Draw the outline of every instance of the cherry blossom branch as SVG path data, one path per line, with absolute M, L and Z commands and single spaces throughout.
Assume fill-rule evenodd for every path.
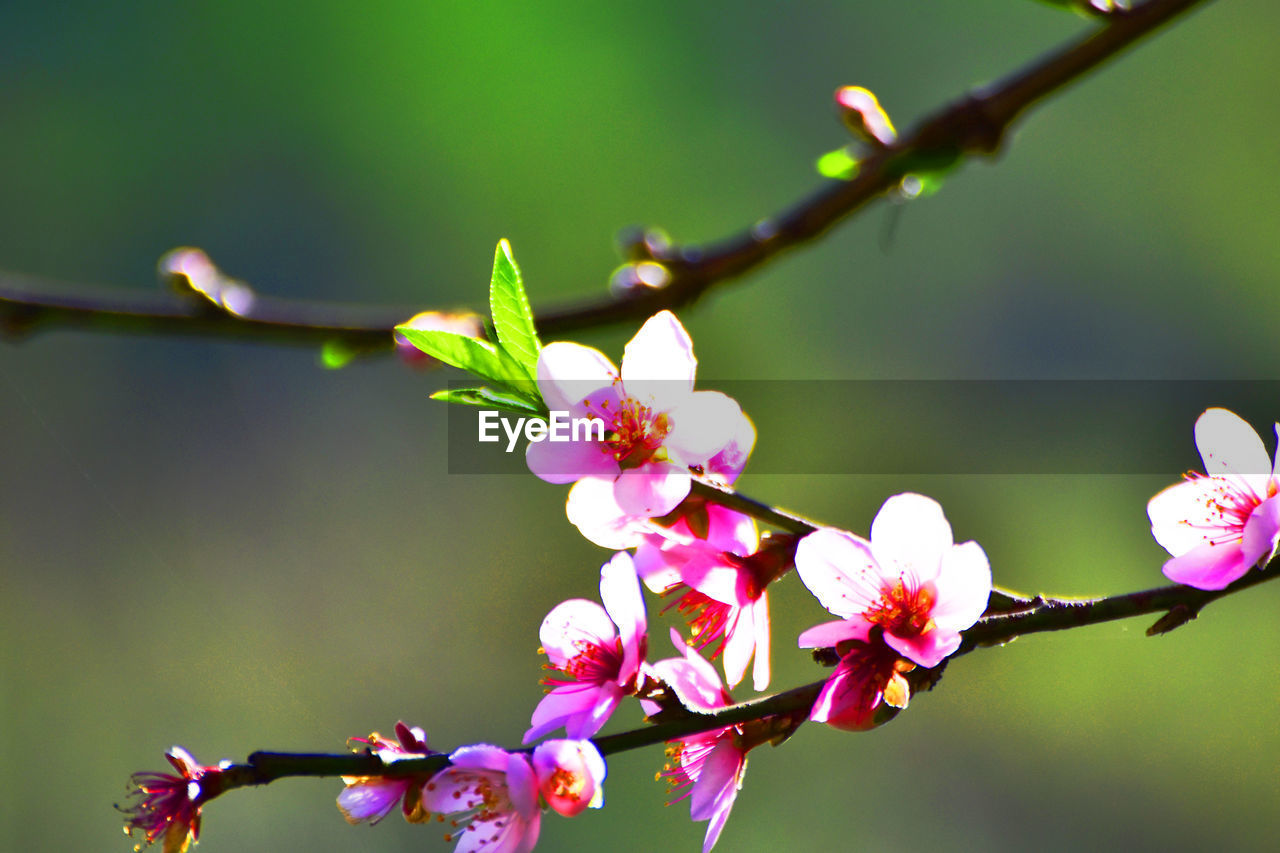
M 1036 596 L 1025 611 L 987 616 L 965 631 L 960 649 L 947 660 L 979 649 L 999 645 L 1022 635 L 1077 628 L 1163 611 L 1165 615 L 1147 631 L 1148 636 L 1166 632 L 1193 619 L 1208 603 L 1280 576 L 1280 560 L 1273 560 L 1266 568 L 1254 571 L 1222 590 L 1209 591 L 1176 585 L 1093 599 L 1072 599 Z M 201 804 L 234 788 L 262 785 L 287 777 L 385 776 L 390 777 L 428 776 L 448 766 L 448 758 L 442 754 L 385 761 L 374 751 L 368 750 L 350 754 L 255 752 L 242 764 L 230 764 L 202 782 Z M 688 712 L 675 719 L 592 739 L 602 756 L 652 746 L 727 726 L 780 719 L 779 732 L 790 732 L 805 721 L 826 680 L 822 680 L 706 713 Z M 910 674 L 918 689 L 931 688 L 939 679 L 944 666 Z
M 1208 0 L 1150 0 L 1131 10 L 1118 10 L 1100 18 L 1097 30 L 1045 56 L 991 86 L 969 94 L 923 119 L 913 130 L 864 159 L 854 180 L 829 182 L 787 210 L 760 221 L 742 233 L 707 246 L 672 247 L 653 233 L 640 233 L 623 246 L 636 280 L 619 295 L 549 310 L 538 315 L 537 328 L 546 337 L 594 326 L 629 321 L 692 303 L 717 284 L 743 276 L 788 250 L 813 240 L 872 201 L 897 188 L 906 174 L 948 165 L 970 155 L 996 155 L 1009 128 L 1030 107 L 1100 65 L 1181 14 Z M 392 329 L 416 311 L 262 297 L 237 281 L 236 300 L 150 291 L 117 291 L 84 285 L 58 284 L 32 276 L 0 272 L 0 333 L 16 338 L 53 326 L 119 333 L 224 336 L 259 342 L 317 346 L 337 342 L 352 356 L 384 354 L 394 349 Z

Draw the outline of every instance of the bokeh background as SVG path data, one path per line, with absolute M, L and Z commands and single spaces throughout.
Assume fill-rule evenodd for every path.
M 843 83 L 872 87 L 900 125 L 1085 30 L 1086 21 L 1031 2 L 589 3 L 6 2 L 0 11 L 0 268 L 121 288 L 155 288 L 155 259 L 174 245 L 195 245 L 266 294 L 414 308 L 481 305 L 496 239 L 511 239 L 537 307 L 601 292 L 615 263 L 614 231 L 629 224 L 661 224 L 683 243 L 732 234 L 815 187 L 814 158 L 843 142 L 830 94 Z M 128 851 L 115 810 L 131 771 L 163 768 L 162 750 L 180 742 L 206 763 L 260 749 L 340 751 L 346 737 L 417 722 L 440 749 L 482 740 L 515 745 L 540 694 L 536 626 L 558 600 L 596 594 L 596 568 L 608 557 L 563 520 L 564 489 L 524 476 L 447 475 L 443 406 L 426 399 L 451 373 L 418 374 L 389 359 L 326 372 L 308 348 L 51 331 L 0 349 L 0 673 L 0 848 Z M 1264 0 L 1213 4 L 1031 114 L 999 161 L 968 164 L 938 195 L 904 209 L 891 238 L 883 205 L 682 313 L 709 379 L 1280 378 L 1276 50 L 1280 9 Z M 757 750 L 720 850 L 1268 849 L 1279 829 L 1277 701 L 1280 590 L 1265 586 L 1214 605 L 1195 623 L 1159 640 L 1144 638 L 1145 619 L 1026 639 L 956 661 L 939 687 L 889 726 L 862 736 L 805 726 L 785 748 Z M 1084 596 L 1162 584 L 1144 502 L 1178 475 L 788 476 L 747 471 L 742 490 L 862 533 L 887 495 L 917 489 L 941 500 L 959 538 L 982 542 L 1003 585 Z M 294 780 L 228 795 L 207 809 L 201 850 L 449 850 L 432 826 L 347 827 L 334 807 L 335 780 Z M 606 811 L 545 822 L 540 850 L 699 850 L 704 830 L 652 780 L 663 757 L 657 748 L 612 759 Z M 849 443 L 887 424 L 916 441 L 913 424 L 817 398 L 804 412 L 752 402 L 762 453 Z M 775 593 L 775 688 L 820 677 L 792 638 L 825 615 L 792 578 Z M 634 326 L 581 335 L 616 358 Z M 1197 466 L 1189 419 L 1181 432 L 1186 469 Z

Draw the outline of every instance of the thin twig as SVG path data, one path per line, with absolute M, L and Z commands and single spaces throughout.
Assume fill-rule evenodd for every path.
M 1178 585 L 1164 586 L 1116 596 L 1082 600 L 1053 597 L 1037 597 L 1038 605 L 1025 612 L 988 616 L 962 633 L 962 645 L 947 661 L 979 649 L 1000 645 L 1022 635 L 1084 627 L 1121 619 L 1184 608 L 1195 613 L 1211 602 L 1280 576 L 1280 559 L 1263 569 L 1254 571 L 1222 590 L 1208 591 Z M 204 800 L 238 787 L 267 784 L 284 777 L 387 776 L 429 775 L 447 765 L 447 757 L 440 755 L 383 763 L 375 752 L 346 754 L 256 752 L 243 764 L 234 764 L 222 772 L 223 778 Z M 690 713 L 687 717 L 593 739 L 600 752 L 606 755 L 651 746 L 711 730 L 779 716 L 807 716 L 825 681 L 820 680 L 780 693 L 743 702 L 708 713 Z
M 642 319 L 660 310 L 691 304 L 714 286 L 749 273 L 786 251 L 811 241 L 870 202 L 897 188 L 905 175 L 928 164 L 948 163 L 965 156 L 996 154 L 1011 124 L 1027 109 L 1114 56 L 1184 12 L 1209 0 L 1150 0 L 1133 10 L 1108 14 L 1091 34 L 1056 50 L 992 86 L 970 94 L 928 116 L 895 143 L 867 157 L 854 180 L 829 182 L 785 211 L 762 220 L 736 236 L 702 247 L 668 247 L 638 239 L 630 252 L 634 259 L 656 262 L 666 270 L 667 284 L 657 288 L 640 287 L 621 295 L 539 312 L 536 325 L 544 336 L 554 337 L 585 328 Z M 335 340 L 357 355 L 383 354 L 393 349 L 392 328 L 417 311 L 410 309 L 379 309 L 255 296 L 248 309 L 236 312 L 203 301 L 157 290 L 123 292 L 82 285 L 60 285 L 27 275 L 0 272 L 0 331 L 16 338 L 44 328 L 63 327 L 118 333 L 228 336 L 251 341 L 319 346 Z

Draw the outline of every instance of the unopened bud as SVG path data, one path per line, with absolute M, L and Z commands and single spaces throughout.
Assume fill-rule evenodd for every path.
M 877 148 L 885 147 L 892 144 L 896 139 L 896 132 L 891 121 L 873 93 L 864 88 L 856 86 L 845 86 L 836 91 L 835 98 L 842 121 L 850 132 L 859 139 Z

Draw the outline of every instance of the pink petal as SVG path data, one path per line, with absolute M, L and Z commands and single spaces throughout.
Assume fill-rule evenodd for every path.
M 650 518 L 665 515 L 675 508 L 688 495 L 691 485 L 691 478 L 688 471 L 667 463 L 649 463 L 636 468 L 623 471 L 615 482 L 614 493 L 618 505 L 628 514 Z
M 799 635 L 798 644 L 799 648 L 834 648 L 838 643 L 848 640 L 867 641 L 872 626 L 858 615 L 850 619 L 823 623 L 806 630 Z
M 1270 559 L 1274 554 L 1280 541 L 1280 495 L 1264 501 L 1255 508 L 1246 522 L 1243 530 L 1242 549 L 1244 558 L 1251 566 Z
M 544 346 L 540 352 L 536 369 L 538 387 L 549 410 L 569 411 L 581 415 L 581 402 L 590 395 L 601 393 L 604 389 L 613 387 L 619 376 L 612 363 L 599 350 L 568 342 L 556 342 Z
M 726 737 L 721 739 L 704 759 L 700 776 L 692 788 L 690 815 L 692 820 L 699 821 L 720 817 L 713 834 L 710 826 L 704 846 L 704 852 L 710 850 L 717 840 L 719 832 L 733 805 L 742 781 L 742 772 L 745 768 L 745 755 L 733 742 L 732 738 Z
M 589 737 L 599 730 L 621 698 L 621 692 L 615 684 L 598 685 L 587 683 L 559 685 L 543 697 L 536 707 L 531 717 L 531 726 L 523 738 L 523 743 L 528 744 L 559 728 L 575 724 L 576 737 Z M 606 701 L 613 696 L 613 707 L 602 715 L 597 713 L 604 699 Z M 595 721 L 598 717 L 600 725 L 586 735 L 581 733 L 585 728 L 589 728 L 588 721 Z
M 544 440 L 529 442 L 526 447 L 526 462 L 531 472 L 542 480 L 555 484 L 569 483 L 587 477 L 616 477 L 620 470 L 613 456 L 603 450 L 600 443 L 592 441 L 558 441 Z
M 762 592 L 755 604 L 749 607 L 754 631 L 755 654 L 753 670 L 753 688 L 758 692 L 764 691 L 768 686 L 771 679 L 771 658 L 770 619 L 767 592 Z
M 566 505 L 566 513 L 568 518 L 588 540 L 602 547 L 614 550 L 636 547 L 643 542 L 643 533 L 648 528 L 647 517 L 629 515 L 619 507 L 614 496 L 614 476 L 582 478 L 571 488 Z
M 382 779 L 380 780 L 349 785 L 338 795 L 337 804 L 348 822 L 353 823 L 366 820 L 376 824 L 394 809 L 411 784 L 409 779 Z
M 732 484 L 743 471 L 755 444 L 757 435 L 754 425 L 745 414 L 740 413 L 731 441 L 721 450 L 708 460 L 704 467 L 704 472 L 708 479 L 726 484 Z
M 626 394 L 659 411 L 667 411 L 681 402 L 692 392 L 696 368 L 691 339 L 683 327 L 670 311 L 662 311 L 650 318 L 625 347 L 621 373 Z
M 731 690 L 742 680 L 749 662 L 755 652 L 755 638 L 754 627 L 750 619 L 751 614 L 744 609 L 740 609 L 732 616 L 726 631 L 726 637 L 722 654 L 722 664 L 725 675 L 725 686 Z
M 706 508 L 708 519 L 708 529 L 706 542 L 718 550 L 727 551 L 743 556 L 754 553 L 758 549 L 759 535 L 754 519 L 744 514 L 715 504 L 709 504 Z
M 890 497 L 884 504 L 873 521 L 871 528 L 871 546 L 884 578 L 912 578 L 920 584 L 930 581 L 937 576 L 943 556 L 953 545 L 952 530 L 943 513 L 941 506 L 932 499 L 915 493 L 905 493 Z
M 1259 496 L 1265 495 L 1266 481 L 1273 470 L 1272 461 L 1256 431 L 1235 413 L 1219 408 L 1212 408 L 1202 414 L 1195 424 L 1196 443 L 1205 465 L 1205 473 L 1211 475 L 1235 475 L 1245 482 Z
M 684 465 L 704 465 L 732 443 L 737 435 L 743 415 L 736 401 L 720 392 L 704 391 L 691 394 L 684 402 L 669 411 L 671 430 L 664 443 L 674 459 Z
M 556 606 L 544 619 L 539 632 L 540 642 L 553 666 L 561 667 L 589 647 L 606 645 L 611 646 L 617 634 L 614 624 L 603 607 L 596 603 L 582 599 L 572 599 Z
M 958 631 L 936 627 L 917 636 L 909 637 L 900 637 L 886 632 L 883 639 L 887 645 L 908 659 L 925 668 L 933 668 L 958 648 L 961 642 L 961 637 Z
M 1175 557 L 1185 554 L 1208 540 L 1226 532 L 1228 523 L 1219 507 L 1222 501 L 1219 495 L 1224 488 L 1222 480 L 1209 477 L 1197 477 L 1168 487 L 1153 497 L 1148 504 L 1148 516 L 1151 522 L 1152 534 L 1158 543 Z
M 863 613 L 880 600 L 883 580 L 870 543 L 848 532 L 832 528 L 822 528 L 806 536 L 798 543 L 795 559 L 796 570 L 804 584 L 826 609 L 835 615 L 847 618 Z
M 656 545 L 646 542 L 637 547 L 634 558 L 634 564 L 638 575 L 652 592 L 661 594 L 682 582 L 680 570 L 670 551 L 665 551 Z
M 936 597 L 931 616 L 939 627 L 962 631 L 974 624 L 986 609 L 992 586 L 992 578 L 988 558 L 981 546 L 971 541 L 953 547 L 944 555 L 938 577 L 933 581 Z
M 1205 542 L 1185 554 L 1175 557 L 1164 564 L 1163 573 L 1174 582 L 1206 590 L 1221 589 L 1243 576 L 1253 565 L 1247 558 L 1239 541 L 1217 544 Z
M 686 708 L 696 711 L 706 711 L 724 707 L 728 702 L 718 674 L 712 665 L 684 643 L 678 631 L 672 627 L 670 635 L 673 644 L 683 657 L 658 661 L 651 666 L 652 672 L 671 689 Z
M 637 673 L 642 659 L 647 627 L 645 608 L 638 578 L 630 555 L 623 551 L 616 554 L 601 570 L 600 593 L 605 610 L 617 628 L 621 641 L 623 658 L 618 675 L 618 685 L 624 685 L 633 680 Z
M 842 659 L 832 674 L 824 684 L 811 710 L 809 719 L 815 722 L 829 723 L 838 727 L 854 727 L 863 721 L 874 705 L 867 707 L 865 675 Z
M 527 822 L 539 812 L 537 781 L 532 768 L 527 757 L 520 753 L 510 753 L 507 758 L 506 779 L 510 800 L 516 813 Z

